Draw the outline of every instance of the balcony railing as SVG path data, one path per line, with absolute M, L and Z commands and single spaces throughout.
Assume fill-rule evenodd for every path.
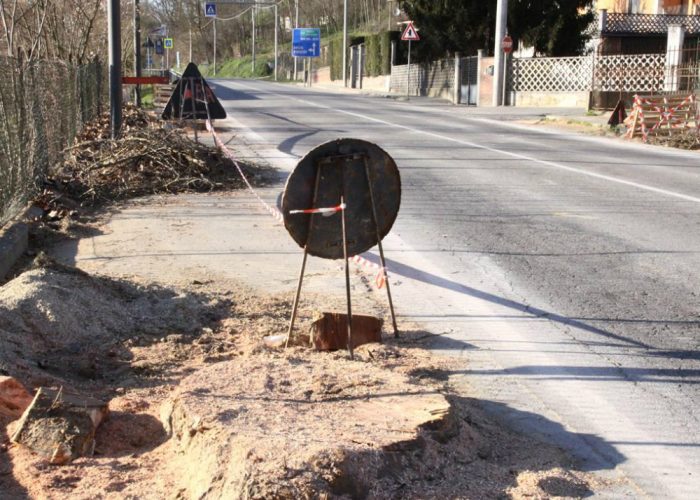
M 670 25 L 680 25 L 684 26 L 687 34 L 695 35 L 700 33 L 700 16 L 694 15 L 639 14 L 608 13 L 602 10 L 599 14 L 600 32 L 605 35 L 616 34 L 666 34 Z

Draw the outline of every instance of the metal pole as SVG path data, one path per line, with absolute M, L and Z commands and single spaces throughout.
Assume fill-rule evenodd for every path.
M 279 26 L 278 9 L 278 5 L 275 3 L 274 8 L 275 25 L 274 42 L 274 80 L 277 81 L 278 79 L 278 32 Z
M 295 28 L 299 28 L 299 0 L 295 0 Z M 295 55 L 294 60 L 294 68 L 293 66 L 294 75 L 293 79 L 296 81 L 298 78 L 298 59 Z
M 354 359 L 353 345 L 352 324 L 351 288 L 350 287 L 349 259 L 347 242 L 346 221 L 346 211 L 344 208 L 341 212 L 341 223 L 343 247 L 345 266 L 346 289 L 347 309 L 348 320 L 347 323 L 348 347 L 350 358 Z M 342 195 L 340 202 L 341 206 L 345 204 L 345 201 Z
M 119 135 L 122 123 L 122 110 L 121 58 L 121 31 L 120 0 L 109 0 L 108 7 L 109 56 L 110 98 L 110 111 L 111 135 L 113 139 Z
M 256 57 L 255 36 L 255 30 L 256 32 L 255 25 L 255 6 L 253 6 L 251 10 L 252 18 L 252 73 L 254 76 L 255 72 L 255 61 Z
M 497 9 L 495 34 L 494 63 L 494 82 L 492 98 L 494 107 L 502 104 L 502 91 L 504 83 L 503 64 L 504 53 L 502 49 L 502 42 L 506 34 L 507 28 L 508 4 L 508 0 L 498 0 Z
M 192 39 L 192 30 L 191 25 L 190 23 L 189 34 L 189 56 L 188 63 L 191 62 L 192 62 L 192 46 L 193 48 Z
M 410 76 L 411 64 L 411 40 L 409 40 L 408 43 L 408 55 L 407 76 L 407 98 L 410 98 Z
M 217 25 L 216 21 L 217 19 L 215 16 L 213 19 L 213 37 L 214 35 L 213 48 L 214 53 L 213 56 L 213 61 L 214 65 L 213 72 L 213 76 L 216 76 L 217 64 Z
M 286 341 L 285 348 L 289 346 L 289 342 L 291 337 L 296 319 L 302 286 L 308 255 L 308 241 L 310 237 L 313 226 L 314 214 L 310 214 L 307 232 L 307 240 L 304 247 L 304 254 L 297 288 L 293 305 L 292 313 Z M 314 193 L 311 207 L 315 208 L 316 206 L 318 194 L 321 175 L 321 168 L 320 164 L 317 164 L 316 169 L 316 174 L 314 184 Z
M 378 213 L 377 213 L 373 187 L 374 180 L 371 173 L 367 157 L 365 157 L 364 160 L 365 173 L 368 184 L 368 189 L 370 196 L 370 200 L 372 208 L 372 215 L 376 233 L 382 268 L 382 271 L 385 281 L 393 328 L 395 337 L 398 338 L 399 334 L 391 290 L 389 279 L 386 268 L 386 261 L 379 226 Z
M 348 86 L 347 75 L 347 56 L 348 46 L 347 48 L 348 40 L 347 26 L 348 10 L 348 0 L 344 0 L 343 27 L 343 55 L 342 62 L 343 66 L 342 71 L 343 83 L 346 88 Z
M 509 54 L 505 53 L 507 54 L 504 54 L 503 63 L 503 72 L 502 97 L 501 104 L 505 106 L 506 104 L 507 79 L 507 66 Z
M 139 4 L 140 0 L 134 0 L 134 73 L 136 77 L 141 77 L 141 39 L 140 16 L 140 8 Z M 135 87 L 135 102 L 137 107 L 141 107 L 141 87 L 139 83 Z

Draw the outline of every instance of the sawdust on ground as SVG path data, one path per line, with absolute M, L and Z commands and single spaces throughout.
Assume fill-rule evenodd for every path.
M 204 496 L 216 498 L 219 491 L 257 498 L 364 498 L 517 498 L 584 497 L 611 485 L 577 469 L 562 451 L 509 431 L 489 419 L 474 399 L 452 392 L 449 382 L 450 361 L 435 357 L 426 350 L 434 336 L 414 329 L 399 339 L 358 349 L 357 360 L 351 361 L 344 352 L 325 354 L 298 347 L 281 352 L 263 347 L 263 336 L 286 332 L 291 297 L 260 296 L 234 283 L 194 282 L 182 289 L 96 277 L 40 259 L 34 267 L 0 288 L 0 368 L 32 388 L 42 385 L 62 386 L 110 401 L 111 417 L 98 431 L 95 456 L 78 460 L 68 466 L 54 467 L 4 438 L 0 444 L 0 488 L 5 498 L 194 498 L 205 484 Z M 360 440 L 347 419 L 354 398 L 365 403 L 370 393 L 378 393 L 387 392 L 439 394 L 450 402 L 449 425 L 411 429 L 404 441 L 383 433 L 380 425 Z M 185 400 L 189 412 L 201 413 L 204 418 L 177 428 L 177 402 Z M 292 421 L 298 407 L 312 408 L 307 417 Z M 213 404 L 218 391 L 235 397 L 229 404 L 223 401 Z M 283 433 L 303 425 L 304 434 L 292 437 Z M 206 409 L 215 407 L 222 419 L 210 420 Z M 307 330 L 312 317 L 302 316 L 300 330 Z M 336 437 L 343 447 L 328 445 Z

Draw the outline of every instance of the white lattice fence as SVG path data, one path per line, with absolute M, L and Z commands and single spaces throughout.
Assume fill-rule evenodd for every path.
M 666 58 L 665 54 L 643 54 L 641 55 L 599 56 L 595 57 L 595 72 L 592 90 L 599 91 L 644 92 L 657 92 L 663 90 L 664 84 Z
M 588 91 L 592 89 L 592 57 L 569 57 L 567 58 L 543 58 L 513 59 L 509 78 L 509 87 L 512 91 L 521 92 L 565 92 Z

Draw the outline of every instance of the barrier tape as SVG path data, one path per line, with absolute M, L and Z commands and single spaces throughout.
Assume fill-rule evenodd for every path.
M 346 209 L 346 204 L 342 204 L 335 207 L 325 208 L 306 209 L 300 210 L 292 210 L 288 213 L 293 214 L 321 214 L 329 216 L 342 211 Z
M 210 119 L 206 119 L 205 123 L 207 130 L 211 133 L 216 145 L 222 152 L 234 165 L 250 192 L 257 200 L 270 214 L 278 222 L 284 222 L 284 216 L 277 208 L 270 205 L 261 198 L 250 183 L 232 151 L 229 149 L 219 137 Z M 388 278 L 387 269 L 364 258 L 359 255 L 355 255 L 348 260 L 360 268 L 367 268 L 379 271 L 375 278 L 375 283 L 380 290 L 384 287 Z M 290 211 L 290 214 L 295 213 L 316 213 L 331 214 L 345 209 L 346 205 L 342 204 L 336 207 L 328 208 L 310 209 L 298 211 Z

